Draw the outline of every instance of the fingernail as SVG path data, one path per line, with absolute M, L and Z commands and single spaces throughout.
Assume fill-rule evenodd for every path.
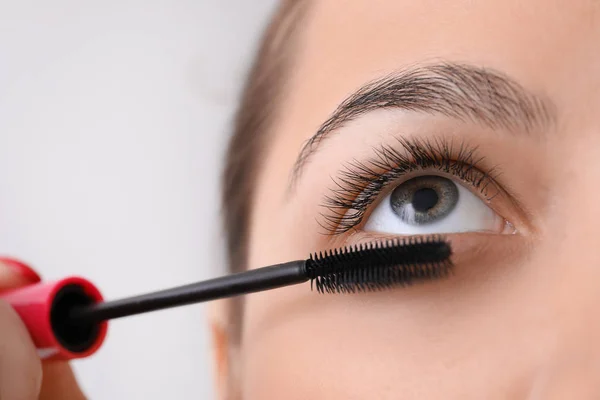
M 0 257 L 0 264 L 9 268 L 14 273 L 19 275 L 29 282 L 32 283 L 36 283 L 41 281 L 41 277 L 29 266 L 20 261 L 10 258 Z

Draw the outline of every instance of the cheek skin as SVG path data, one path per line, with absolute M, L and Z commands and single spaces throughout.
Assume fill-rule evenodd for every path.
M 545 337 L 531 333 L 536 324 L 523 311 L 523 287 L 513 284 L 522 279 L 523 265 L 510 258 L 510 266 L 497 262 L 493 265 L 470 265 L 469 257 L 463 257 L 464 269 L 457 270 L 454 277 L 446 281 L 391 291 L 353 296 L 337 295 L 317 295 L 304 286 L 283 289 L 259 294 L 247 299 L 243 352 L 243 391 L 249 399 L 296 399 L 317 398 L 340 399 L 364 398 L 397 399 L 400 393 L 405 399 L 450 398 L 443 394 L 452 393 L 461 398 L 494 398 L 487 395 L 497 389 L 506 396 L 509 378 L 514 391 L 514 377 L 527 377 L 535 366 L 523 361 L 523 357 L 535 363 L 543 353 Z M 465 250 L 474 244 L 467 238 L 456 247 Z M 526 350 L 516 353 L 510 351 L 513 345 Z M 502 250 L 519 249 L 510 242 Z M 497 365 L 507 366 L 507 371 L 499 371 Z M 465 383 L 464 376 L 478 377 Z M 513 274 L 501 274 L 501 267 Z

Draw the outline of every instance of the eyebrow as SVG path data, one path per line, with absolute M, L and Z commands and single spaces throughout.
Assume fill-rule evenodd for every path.
M 495 130 L 504 129 L 513 132 L 530 133 L 537 130 L 546 130 L 555 123 L 555 109 L 550 101 L 539 97 L 527 91 L 515 81 L 504 75 L 488 69 L 462 64 L 443 63 L 411 67 L 368 83 L 344 100 L 311 138 L 307 140 L 301 150 L 292 170 L 291 183 L 297 181 L 304 167 L 323 142 L 347 123 L 375 110 L 386 109 L 398 109 L 415 112 L 434 113 L 461 120 L 478 123 Z

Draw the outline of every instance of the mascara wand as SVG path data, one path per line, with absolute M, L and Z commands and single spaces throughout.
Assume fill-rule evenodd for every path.
M 156 292 L 113 301 L 104 302 L 98 289 L 90 282 L 82 278 L 74 277 L 50 283 L 41 283 L 1 293 L 0 298 L 11 304 L 24 322 L 43 359 L 60 359 L 64 360 L 87 357 L 99 349 L 105 338 L 108 320 L 170 308 L 279 288 L 311 281 L 311 288 L 320 293 L 349 293 L 373 291 L 446 276 L 452 265 L 450 259 L 451 247 L 442 237 L 432 236 L 390 240 L 334 250 L 313 255 L 306 259 L 256 269 Z

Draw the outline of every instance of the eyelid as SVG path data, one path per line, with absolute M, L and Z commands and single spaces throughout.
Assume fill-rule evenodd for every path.
M 415 138 L 396 138 L 400 149 L 386 144 L 374 149 L 375 156 L 364 162 L 355 160 L 347 164 L 334 181 L 335 186 L 322 204 L 326 211 L 321 214 L 320 224 L 329 235 L 340 234 L 359 227 L 369 213 L 375 203 L 381 200 L 386 192 L 391 191 L 401 182 L 429 171 L 461 182 L 472 188 L 476 189 L 488 204 L 499 194 L 507 193 L 496 180 L 499 171 L 497 166 L 491 168 L 485 164 L 484 158 L 477 155 L 477 147 L 468 145 L 462 142 L 457 147 L 453 142 L 443 138 L 434 138 L 430 140 Z M 495 189 L 487 196 L 490 186 Z M 496 210 L 504 219 L 504 214 Z

